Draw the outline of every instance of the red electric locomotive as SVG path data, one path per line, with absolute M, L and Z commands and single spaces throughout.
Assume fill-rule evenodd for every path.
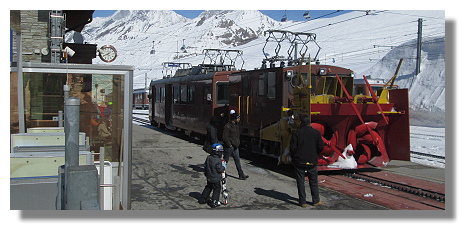
M 319 170 L 350 169 L 384 166 L 391 160 L 409 160 L 410 143 L 409 138 L 409 124 L 408 89 L 382 89 L 376 94 L 366 79 L 364 80 L 371 95 L 353 95 L 354 87 L 354 76 L 353 71 L 339 67 L 306 63 L 308 64 L 286 67 L 274 67 L 257 70 L 239 72 L 230 75 L 230 108 L 239 112 L 241 117 L 240 130 L 245 146 L 253 152 L 279 157 L 281 162 L 289 163 L 289 149 L 290 135 L 299 125 L 298 121 L 300 115 L 309 115 L 311 119 L 311 126 L 320 131 L 326 147 L 319 156 Z

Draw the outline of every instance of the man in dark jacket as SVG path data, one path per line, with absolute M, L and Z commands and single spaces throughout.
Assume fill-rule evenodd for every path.
M 221 158 L 224 150 L 222 145 L 218 143 L 212 145 L 212 154 L 207 157 L 204 166 L 204 174 L 206 177 L 207 183 L 201 195 L 201 198 L 197 201 L 201 204 L 207 203 L 213 208 L 220 206 L 221 204 L 219 200 L 221 189 L 222 171 L 223 173 L 226 167 L 222 162 Z M 209 199 L 211 191 L 212 191 L 212 197 Z
M 210 121 L 206 126 L 206 132 L 207 132 L 206 136 L 206 140 L 204 144 L 204 149 L 206 152 L 210 154 L 212 151 L 211 146 L 214 144 L 220 142 L 218 141 L 217 132 L 217 118 L 215 117 L 211 117 Z
M 299 198 L 299 205 L 303 207 L 307 207 L 306 200 L 305 186 L 304 183 L 306 174 L 308 176 L 310 189 L 314 206 L 323 204 L 320 200 L 318 186 L 318 176 L 317 165 L 318 161 L 317 156 L 324 148 L 324 144 L 322 140 L 320 132 L 310 126 L 310 118 L 304 114 L 300 119 L 301 127 L 292 134 L 290 145 L 290 153 L 294 166 Z
M 238 125 L 240 121 L 240 116 L 236 113 L 231 113 L 230 116 L 230 121 L 224 126 L 223 135 L 224 148 L 225 150 L 224 154 L 224 158 L 227 163 L 229 162 L 229 158 L 233 155 L 236 167 L 239 175 L 239 179 L 244 180 L 250 176 L 244 174 L 241 164 L 240 159 L 239 153 L 240 137 Z

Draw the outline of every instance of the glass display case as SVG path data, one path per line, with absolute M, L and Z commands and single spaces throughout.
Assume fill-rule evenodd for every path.
M 86 134 L 87 142 L 92 152 L 100 152 L 100 147 L 104 148 L 106 161 L 117 163 L 123 181 L 130 181 L 132 122 L 132 94 L 133 66 L 100 65 L 92 64 L 62 64 L 32 63 L 24 62 L 20 68 L 12 66 L 10 72 L 10 133 L 14 134 L 26 132 L 25 130 L 40 127 L 55 127 L 62 126 L 63 118 L 59 117 L 64 111 L 64 96 L 80 98 L 79 131 Z M 129 183 L 123 182 L 123 192 L 128 191 Z M 94 160 L 98 160 L 99 156 L 97 154 Z

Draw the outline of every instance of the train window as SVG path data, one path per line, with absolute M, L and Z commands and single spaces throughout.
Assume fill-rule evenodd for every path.
M 174 86 L 173 89 L 173 103 L 175 104 L 179 104 L 180 100 L 180 86 Z
M 160 89 L 154 86 L 152 86 L 151 93 L 149 93 L 149 99 L 153 100 L 150 102 L 155 103 L 160 103 Z
M 229 86 L 228 82 L 217 82 L 216 87 L 216 93 L 217 95 L 216 100 L 216 104 L 219 105 L 225 105 L 229 103 Z
M 249 82 L 249 78 L 245 76 L 242 79 L 242 96 L 246 96 L 245 97 L 250 95 Z
M 160 90 L 160 94 L 159 98 L 161 103 L 164 103 L 165 101 L 165 87 L 161 87 L 159 88 Z
M 194 99 L 195 87 L 193 86 L 188 86 L 188 104 L 194 104 Z
M 270 98 L 275 99 L 276 97 L 276 76 L 275 72 L 270 72 L 268 73 L 267 90 L 267 94 L 268 98 Z
M 265 85 L 264 76 L 262 78 L 260 75 L 260 78 L 258 82 L 258 94 L 259 96 L 263 96 L 266 95 L 265 89 Z
M 292 80 L 291 78 L 290 85 L 293 87 L 299 87 L 308 86 L 309 84 L 308 74 L 306 73 L 302 73 L 302 80 L 300 80 L 296 73 Z M 315 74 L 312 74 L 312 86 L 315 86 L 316 81 L 315 83 L 316 78 Z M 302 82 L 303 79 L 303 84 Z
M 203 97 L 204 99 L 203 104 L 207 105 L 211 105 L 212 103 L 212 97 L 211 86 L 209 85 L 204 85 L 203 88 Z
M 356 93 L 355 94 L 359 95 L 363 95 L 364 93 L 363 87 L 361 87 L 357 86 L 356 89 Z
M 188 86 L 185 85 L 181 86 L 180 91 L 180 104 L 186 104 L 187 102 L 187 87 Z

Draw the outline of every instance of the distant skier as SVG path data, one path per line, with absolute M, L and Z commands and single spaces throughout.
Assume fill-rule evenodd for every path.
M 227 164 L 221 160 L 224 150 L 222 145 L 218 143 L 212 145 L 212 154 L 207 157 L 204 166 L 204 174 L 207 180 L 207 183 L 201 195 L 201 197 L 197 202 L 201 204 L 207 203 L 210 207 L 214 208 L 220 206 L 221 204 L 219 200 L 221 192 L 222 186 L 221 187 L 222 174 L 225 170 Z M 212 197 L 209 196 L 212 191 Z

